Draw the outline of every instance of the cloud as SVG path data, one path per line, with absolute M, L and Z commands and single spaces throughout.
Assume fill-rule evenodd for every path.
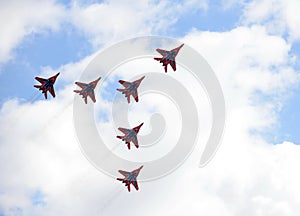
M 141 191 L 128 194 L 118 182 L 100 173 L 85 159 L 78 146 L 73 128 L 72 113 L 73 85 L 68 85 L 57 92 L 58 98 L 46 101 L 42 100 L 31 104 L 7 101 L 2 108 L 0 115 L 0 159 L 1 180 L 0 209 L 6 216 L 17 211 L 22 211 L 24 215 L 116 215 L 122 212 L 133 215 L 197 215 L 201 214 L 212 215 L 281 215 L 298 215 L 299 200 L 297 188 L 300 176 L 295 174 L 298 169 L 299 147 L 291 143 L 284 143 L 276 145 L 266 143 L 261 136 L 252 134 L 251 130 L 264 131 L 276 123 L 277 110 L 272 101 L 253 101 L 253 96 L 258 90 L 263 95 L 275 96 L 279 102 L 284 98 L 284 93 L 299 81 L 298 76 L 290 65 L 290 46 L 282 37 L 269 35 L 264 27 L 254 26 L 250 27 L 240 27 L 224 33 L 193 31 L 181 39 L 200 52 L 210 63 L 217 75 L 224 91 L 228 109 L 226 130 L 222 146 L 213 161 L 202 170 L 197 167 L 202 146 L 197 146 L 194 152 L 184 165 L 169 176 L 153 182 L 140 183 Z M 75 63 L 71 65 L 63 66 L 65 74 L 72 74 L 72 71 L 79 71 L 83 64 Z M 43 205 L 35 206 L 31 199 L 38 192 L 43 194 Z M 105 109 L 109 110 L 109 102 L 97 99 Z M 141 106 L 137 110 L 143 115 L 146 115 Z M 182 76 L 179 70 L 172 76 Z M 72 76 L 66 76 L 69 81 L 76 78 Z M 160 64 L 157 68 L 162 69 Z
M 13 59 L 14 54 L 13 52 L 24 40 L 28 36 L 35 34 L 43 34 L 49 32 L 56 32 L 62 30 L 61 27 L 66 25 L 75 26 L 79 33 L 85 35 L 88 41 L 91 42 L 96 50 L 103 46 L 107 46 L 112 43 L 120 40 L 139 35 L 145 35 L 163 33 L 167 33 L 182 15 L 188 13 L 193 13 L 199 10 L 205 10 L 207 5 L 205 0 L 197 1 L 189 1 L 181 4 L 171 1 L 155 1 L 145 0 L 136 2 L 131 0 L 125 1 L 116 0 L 106 1 L 99 3 L 94 2 L 89 4 L 81 1 L 72 1 L 68 7 L 53 0 L 49 0 L 41 2 L 36 0 L 20 1 L 12 1 L 2 3 L 0 11 L 1 17 L 0 26 L 2 30 L 0 44 L 0 64 L 6 63 L 9 60 Z
M 17 1 L 13 0 L 11 1 L 6 1 L 1 3 L 0 13 L 1 15 L 0 27 L 1 29 L 0 52 L 0 64 L 5 62 L 11 59 L 13 55 L 12 51 L 23 41 L 25 37 L 31 34 L 38 33 L 44 33 L 48 31 L 56 31 L 59 29 L 61 21 L 64 16 L 64 8 L 60 5 L 51 0 L 44 1 L 42 2 L 34 0 L 22 1 Z
M 201 9 L 203 10 L 207 9 L 207 4 L 205 0 L 181 2 L 179 5 L 177 1 L 158 1 L 144 0 L 140 1 L 128 0 L 127 1 L 115 0 L 111 1 L 105 1 L 101 3 L 95 3 L 87 5 L 75 2 L 70 11 L 70 19 L 72 24 L 77 27 L 78 30 L 86 34 L 91 43 L 97 48 L 105 44 L 106 46 L 114 42 L 131 37 L 145 35 L 163 33 L 169 32 L 169 30 L 183 14 L 193 13 Z
M 298 27 L 300 24 L 300 19 L 298 15 L 298 11 L 300 10 L 300 2 L 296 0 L 265 0 L 261 1 L 255 0 L 245 4 L 244 11 L 244 19 L 245 23 L 252 24 L 262 24 L 267 26 L 270 32 L 283 35 L 288 34 L 290 41 L 299 40 L 300 36 L 300 31 Z

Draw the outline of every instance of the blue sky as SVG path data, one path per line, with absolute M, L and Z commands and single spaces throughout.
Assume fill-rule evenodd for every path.
M 43 67 L 49 66 L 53 68 L 58 68 L 63 65 L 71 62 L 75 62 L 92 53 L 92 47 L 83 36 L 83 35 L 70 26 L 65 26 L 64 31 L 54 32 L 48 31 L 44 33 L 31 34 L 25 38 L 21 46 L 17 47 L 14 52 L 14 59 L 3 65 L 1 69 L 0 80 L 0 85 L 4 87 L 0 94 L 1 98 L 1 104 L 8 99 L 15 98 L 20 98 L 27 99 L 32 97 L 37 90 L 32 87 L 36 82 L 33 78 L 40 74 Z M 8 88 L 8 83 L 13 83 L 19 88 Z M 59 88 L 59 79 L 56 88 Z
M 186 34 L 193 28 L 198 29 L 202 31 L 226 31 L 230 30 L 236 26 L 239 21 L 242 11 L 242 7 L 235 5 L 227 9 L 222 8 L 220 1 L 213 0 L 215 1 L 210 1 L 208 10 L 199 12 L 199 11 L 186 14 L 179 19 L 172 33 L 173 36 L 182 36 Z

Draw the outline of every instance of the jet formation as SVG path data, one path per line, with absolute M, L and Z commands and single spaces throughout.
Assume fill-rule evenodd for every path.
M 173 49 L 169 51 L 161 49 L 155 49 L 163 56 L 159 58 L 153 58 L 163 64 L 164 70 L 167 74 L 167 67 L 169 63 L 174 71 L 176 71 L 176 64 L 175 59 L 178 54 L 179 50 L 185 45 L 181 44 L 180 46 Z M 132 82 L 121 80 L 118 81 L 126 88 L 116 90 L 120 92 L 126 96 L 128 104 L 130 103 L 130 96 L 132 96 L 137 103 L 139 101 L 138 94 L 137 90 L 145 76 Z M 82 90 L 74 90 L 75 93 L 77 93 L 83 97 L 85 104 L 87 104 L 87 98 L 90 97 L 95 104 L 96 100 L 94 91 L 101 77 L 99 78 L 89 83 L 75 82 L 75 84 L 79 86 Z M 125 135 L 121 136 L 116 136 L 127 144 L 128 149 L 130 149 L 130 144 L 133 143 L 139 149 L 139 145 L 137 135 L 140 129 L 144 123 L 141 124 L 131 129 L 121 128 L 117 128 Z M 52 96 L 55 97 L 54 85 L 56 80 L 60 73 L 57 74 L 47 79 L 38 77 L 34 78 L 42 84 L 40 85 L 34 85 L 34 87 L 42 91 L 42 92 L 47 100 L 47 92 L 49 91 Z M 116 179 L 123 182 L 130 193 L 130 185 L 132 184 L 136 190 L 140 190 L 139 189 L 137 181 L 137 177 L 143 167 L 143 165 L 137 169 L 130 172 L 121 170 L 118 171 L 125 177 L 123 178 L 118 178 Z
M 123 85 L 126 88 L 124 89 L 116 89 L 119 91 L 123 94 L 124 94 L 127 99 L 127 102 L 130 103 L 130 96 L 132 96 L 135 100 L 137 103 L 139 100 L 138 96 L 138 92 L 137 90 L 141 83 L 141 81 L 146 77 L 144 76 L 139 79 L 132 82 L 121 80 L 119 80 L 119 83 Z
M 123 182 L 121 183 L 125 183 L 125 187 L 126 185 L 128 190 L 130 193 L 130 184 L 131 184 L 136 188 L 134 189 L 139 190 L 138 183 L 137 184 L 137 179 L 136 179 L 139 174 L 140 170 L 144 167 L 142 166 L 137 169 L 130 172 L 121 170 L 119 170 L 119 174 L 120 173 L 125 177 L 123 178 L 118 178 L 116 179 Z
M 89 96 L 95 104 L 96 100 L 94 92 L 94 90 L 97 84 L 101 78 L 100 76 L 99 78 L 89 83 L 75 82 L 75 84 L 79 86 L 82 89 L 80 90 L 74 90 L 75 93 L 77 93 L 83 97 L 85 104 L 87 104 L 87 97 Z
M 34 87 L 39 89 L 40 90 L 41 90 L 45 97 L 46 100 L 47 98 L 47 92 L 49 91 L 52 96 L 55 97 L 54 84 L 56 80 L 60 73 L 57 73 L 57 74 L 47 79 L 38 77 L 36 77 L 34 78 L 42 84 L 40 85 L 34 85 Z
M 123 142 L 124 140 L 127 145 L 128 149 L 130 149 L 130 145 L 131 141 L 136 147 L 137 148 L 139 148 L 138 139 L 137 140 L 137 135 L 141 127 L 144 123 L 141 123 L 141 124 L 131 129 L 122 128 L 118 128 L 123 134 L 124 132 L 124 136 L 117 136 L 117 138 L 122 139 Z
M 163 56 L 160 58 L 153 58 L 156 60 L 163 64 L 163 66 L 166 74 L 167 72 L 167 67 L 169 63 L 173 69 L 174 73 L 176 70 L 176 63 L 175 58 L 178 54 L 179 50 L 185 45 L 183 44 L 180 45 L 180 46 L 173 49 L 169 51 L 161 49 L 156 49 L 156 51 L 160 53 Z

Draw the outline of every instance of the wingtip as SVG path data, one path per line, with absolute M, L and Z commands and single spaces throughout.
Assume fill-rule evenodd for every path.
M 140 130 L 140 129 L 144 123 L 141 123 L 141 124 L 133 128 L 133 129 L 137 134 Z
M 184 46 L 184 43 L 182 44 L 177 48 L 180 49 Z
M 101 77 L 100 77 L 95 80 L 97 83 L 101 80 Z

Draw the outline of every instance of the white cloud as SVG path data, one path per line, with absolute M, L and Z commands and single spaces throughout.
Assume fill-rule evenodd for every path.
M 63 7 L 57 4 L 53 0 L 41 1 L 32 0 L 24 1 L 19 1 L 14 0 L 10 1 L 1 1 L 0 14 L 1 18 L 0 23 L 1 34 L 0 37 L 0 63 L 4 63 L 13 57 L 12 50 L 16 48 L 26 36 L 35 33 L 42 33 L 49 30 L 51 31 L 55 31 L 59 29 L 60 23 L 64 15 L 64 11 Z
M 75 2 L 72 7 L 70 13 L 70 20 L 79 30 L 85 33 L 97 49 L 101 45 L 107 45 L 120 40 L 135 36 L 162 33 L 168 32 L 176 22 L 181 15 L 192 13 L 200 9 L 206 10 L 207 6 L 206 1 L 200 0 L 186 1 L 180 4 L 172 1 L 156 1 L 146 0 L 140 1 L 128 0 L 126 1 L 116 0 L 106 1 L 102 3 L 96 3 L 88 5 L 82 4 Z
M 244 20 L 246 23 L 263 24 L 267 26 L 269 31 L 273 33 L 282 34 L 287 33 L 291 41 L 300 39 L 300 32 L 299 28 L 300 22 L 300 18 L 298 12 L 300 9 L 300 2 L 297 0 L 255 0 L 245 4 L 244 12 Z

